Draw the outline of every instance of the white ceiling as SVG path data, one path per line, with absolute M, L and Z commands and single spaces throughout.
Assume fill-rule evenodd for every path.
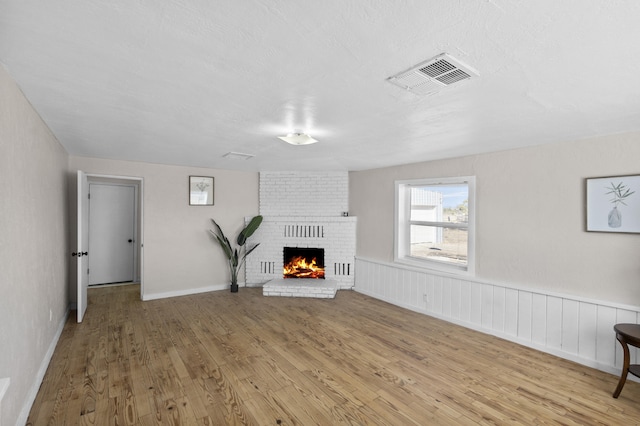
M 633 0 L 464 0 L 381 1 L 377 0 L 0 0 L 0 60 L 70 155 L 241 170 L 359 170 L 640 130 L 640 2 Z M 431 96 L 417 96 L 385 81 L 388 77 L 444 52 L 479 71 L 479 77 Z M 295 130 L 306 131 L 321 142 L 307 146 L 290 146 L 275 137 Z M 230 151 L 256 155 L 247 161 L 222 157 Z

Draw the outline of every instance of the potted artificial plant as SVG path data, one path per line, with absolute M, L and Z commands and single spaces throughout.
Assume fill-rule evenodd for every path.
M 263 220 L 262 216 L 259 215 L 252 218 L 250 222 L 245 227 L 238 235 L 236 239 L 237 247 L 234 248 L 231 243 L 215 220 L 211 219 L 215 227 L 215 230 L 209 230 L 210 234 L 216 239 L 222 248 L 224 253 L 228 260 L 229 267 L 231 278 L 231 284 L 230 286 L 231 292 L 238 292 L 238 273 L 248 254 L 257 248 L 259 243 L 248 249 L 242 250 L 247 240 L 258 228 Z

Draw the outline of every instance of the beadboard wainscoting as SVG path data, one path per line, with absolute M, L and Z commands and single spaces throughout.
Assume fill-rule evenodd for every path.
M 411 268 L 406 266 L 356 257 L 355 291 L 413 311 L 419 312 L 469 328 L 493 335 L 607 372 L 619 375 L 622 367 L 622 348 L 615 338 L 613 327 L 616 323 L 638 323 L 640 308 L 570 296 L 488 282 L 466 277 L 459 277 Z M 631 348 L 631 363 L 638 362 L 638 349 Z M 627 379 L 639 381 L 630 375 Z

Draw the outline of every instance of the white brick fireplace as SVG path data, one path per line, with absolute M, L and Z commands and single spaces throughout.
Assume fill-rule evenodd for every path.
M 247 257 L 246 270 L 246 281 L 249 286 L 263 285 L 269 282 L 282 284 L 274 293 L 269 295 L 277 295 L 315 297 L 331 297 L 321 288 L 351 289 L 354 285 L 356 218 L 344 215 L 348 210 L 348 172 L 260 172 L 260 213 L 264 218 L 262 225 L 251 238 L 251 243 L 260 243 L 259 247 Z M 324 248 L 325 279 L 305 279 L 289 278 L 283 281 L 283 247 Z M 294 287 L 301 289 L 290 290 Z

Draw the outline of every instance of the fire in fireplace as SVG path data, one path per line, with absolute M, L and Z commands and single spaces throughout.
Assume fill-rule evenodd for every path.
M 284 247 L 284 261 L 283 274 L 284 278 L 310 278 L 325 279 L 324 258 L 324 249 L 320 248 L 310 248 Z

